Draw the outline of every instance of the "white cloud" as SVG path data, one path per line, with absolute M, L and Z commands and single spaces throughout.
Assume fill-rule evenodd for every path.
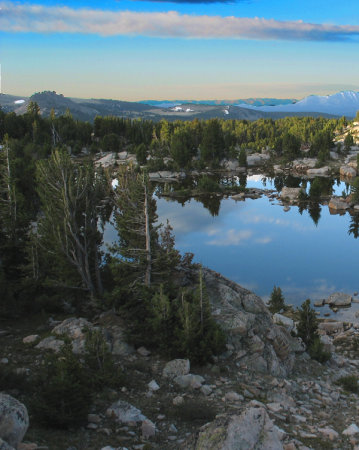
M 140 35 L 158 37 L 191 38 L 233 38 L 238 39 L 332 41 L 345 40 L 359 36 L 359 26 L 308 23 L 301 21 L 279 21 L 274 19 L 214 16 L 181 14 L 175 11 L 161 12 L 148 12 L 116 11 L 84 8 L 78 9 L 67 7 L 51 7 L 33 4 L 23 4 L 7 1 L 0 3 L 0 31 L 12 32 L 59 33 L 71 33 L 98 34 L 104 36 L 127 35 Z
M 253 234 L 251 230 L 239 230 L 231 229 L 226 232 L 221 234 L 218 238 L 211 240 L 207 242 L 208 245 L 221 246 L 236 246 L 241 244 L 245 241 L 251 238 Z
M 268 237 L 261 237 L 263 238 L 259 238 L 255 239 L 255 242 L 261 244 L 267 244 L 271 242 L 272 242 L 272 238 Z

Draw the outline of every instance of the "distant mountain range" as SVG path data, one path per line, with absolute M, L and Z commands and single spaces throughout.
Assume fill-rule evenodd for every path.
M 53 108 L 58 117 L 69 110 L 74 118 L 86 121 L 93 121 L 96 116 L 117 116 L 131 118 L 139 118 L 157 121 L 164 119 L 171 121 L 178 120 L 208 119 L 213 118 L 256 120 L 262 118 L 271 118 L 276 119 L 288 116 L 313 116 L 336 117 L 344 115 L 354 117 L 359 107 L 359 93 L 347 91 L 325 97 L 311 96 L 296 102 L 292 99 L 255 99 L 237 100 L 229 102 L 224 100 L 212 101 L 193 101 L 189 102 L 181 101 L 176 102 L 168 101 L 127 102 L 118 100 L 69 98 L 50 90 L 27 97 L 0 94 L 0 107 L 6 112 L 14 112 L 21 115 L 26 112 L 28 103 L 32 101 L 37 102 L 43 116 L 48 116 Z
M 279 104 L 275 106 L 264 105 L 262 106 L 251 106 L 241 101 L 238 105 L 240 107 L 249 108 L 256 111 L 269 112 L 304 113 L 313 112 L 331 114 L 339 116 L 355 117 L 357 111 L 359 111 L 359 92 L 351 91 L 344 91 L 332 95 L 322 96 L 311 95 L 301 100 L 291 104 Z
M 215 106 L 238 105 L 239 103 L 254 106 L 266 106 L 285 105 L 297 102 L 299 100 L 293 99 L 287 99 L 265 98 L 247 98 L 249 99 L 225 100 L 171 100 L 143 100 L 138 103 L 140 103 L 154 106 L 162 108 L 169 108 L 189 103 L 192 104 L 217 105 Z

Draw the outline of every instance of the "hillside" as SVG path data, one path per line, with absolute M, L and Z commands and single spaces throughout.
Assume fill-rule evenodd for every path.
M 284 117 L 290 115 L 297 116 L 310 115 L 304 112 L 294 112 L 290 113 L 277 111 L 264 112 L 259 108 L 252 109 L 240 106 L 196 103 L 189 103 L 168 107 L 158 107 L 142 103 L 103 99 L 89 99 L 69 98 L 55 92 L 47 91 L 40 93 L 36 93 L 30 97 L 22 97 L 3 94 L 0 94 L 0 106 L 6 112 L 14 112 L 17 114 L 22 114 L 26 112 L 27 106 L 30 101 L 36 102 L 40 107 L 42 116 L 48 116 L 53 108 L 56 115 L 59 116 L 64 114 L 68 109 L 75 119 L 87 121 L 93 121 L 96 116 L 118 116 L 132 118 L 139 118 L 157 121 L 164 119 L 169 121 L 182 120 L 221 118 L 225 119 L 254 120 L 262 118 L 271 118 L 275 119 Z M 326 117 L 333 117 L 333 115 L 327 114 L 320 114 Z M 318 114 L 309 113 L 316 117 Z

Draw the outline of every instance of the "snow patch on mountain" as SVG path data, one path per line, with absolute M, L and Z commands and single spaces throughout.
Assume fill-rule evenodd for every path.
M 255 107 L 242 103 L 237 106 L 244 108 L 268 112 L 291 112 L 295 113 L 308 112 L 324 113 L 341 116 L 346 115 L 344 116 L 354 117 L 359 109 L 359 92 L 351 91 L 343 91 L 332 95 L 323 96 L 311 95 L 295 103 L 286 105 Z

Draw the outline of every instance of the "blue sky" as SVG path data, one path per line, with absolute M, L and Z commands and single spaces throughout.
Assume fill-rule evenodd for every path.
M 0 1 L 0 60 L 2 67 L 2 92 L 26 96 L 44 90 L 54 90 L 67 96 L 113 98 L 126 100 L 155 99 L 230 99 L 254 97 L 273 97 L 300 98 L 309 94 L 327 94 L 348 89 L 359 90 L 359 16 L 354 0 L 339 3 L 333 0 L 317 1 L 250 0 L 231 2 L 218 2 L 199 0 L 169 2 L 153 1 L 79 0 L 75 2 L 50 0 L 18 1 Z

